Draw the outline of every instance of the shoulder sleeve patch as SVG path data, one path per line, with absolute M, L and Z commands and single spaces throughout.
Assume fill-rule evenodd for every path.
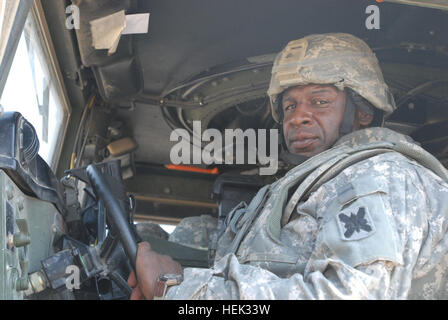
M 353 199 L 347 203 L 343 204 L 336 198 L 332 200 L 326 206 L 325 216 L 322 222 L 322 240 L 329 249 L 333 252 L 334 256 L 352 267 L 373 262 L 377 260 L 385 260 L 398 264 L 402 264 L 402 257 L 398 232 L 394 219 L 385 211 L 390 209 L 387 203 L 389 201 L 387 192 L 376 183 L 368 180 L 368 183 L 362 183 L 362 188 L 358 188 L 356 184 L 353 187 Z

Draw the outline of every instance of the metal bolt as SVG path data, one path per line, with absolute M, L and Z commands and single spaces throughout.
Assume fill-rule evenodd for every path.
M 13 235 L 13 243 L 15 247 L 22 247 L 27 245 L 30 244 L 31 241 L 30 236 L 20 232 Z

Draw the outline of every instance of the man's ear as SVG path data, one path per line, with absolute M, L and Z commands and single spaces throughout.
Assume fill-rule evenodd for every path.
M 371 123 L 373 120 L 373 114 L 369 114 L 364 111 L 360 108 L 357 108 L 357 119 L 360 126 L 361 127 L 368 127 Z

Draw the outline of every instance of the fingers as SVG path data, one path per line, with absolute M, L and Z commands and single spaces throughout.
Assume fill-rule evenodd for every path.
M 152 252 L 150 244 L 147 242 L 142 242 L 138 244 L 137 259 L 136 264 L 137 272 L 137 276 L 141 275 L 139 269 L 145 268 L 148 262 L 150 255 L 154 252 Z
M 142 242 L 138 244 L 137 259 L 138 259 L 139 254 L 140 256 L 143 254 L 151 250 L 151 247 L 149 243 L 147 242 Z M 133 287 L 137 286 L 137 278 L 133 270 L 131 272 L 128 279 L 128 285 L 133 288 Z
M 134 271 L 131 271 L 131 272 L 128 278 L 127 282 L 130 287 L 133 288 L 137 286 L 137 281 Z
M 130 300 L 144 300 L 145 298 L 143 294 L 142 293 L 141 289 L 138 286 L 133 289 L 133 290 L 130 297 Z
M 152 299 L 156 289 L 158 277 L 162 274 L 168 273 L 183 274 L 183 271 L 181 265 L 170 257 L 151 250 L 151 245 L 147 242 L 141 242 L 138 246 L 136 269 L 137 267 L 137 273 L 131 272 L 128 280 L 128 284 L 135 289 L 134 290 L 131 295 L 131 299 Z
M 177 262 L 175 260 L 176 265 L 177 264 L 175 268 L 175 272 L 173 273 L 178 274 L 182 274 L 183 276 L 183 269 L 181 265 Z

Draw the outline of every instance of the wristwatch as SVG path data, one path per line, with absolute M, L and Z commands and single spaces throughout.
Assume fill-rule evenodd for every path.
M 179 285 L 183 280 L 183 275 L 181 274 L 164 274 L 160 276 L 159 277 L 157 281 L 156 292 L 154 296 L 154 300 L 163 300 L 165 297 L 168 287 L 170 287 L 175 285 Z M 159 292 L 162 291 L 162 295 L 160 296 L 157 295 L 157 292 Z

